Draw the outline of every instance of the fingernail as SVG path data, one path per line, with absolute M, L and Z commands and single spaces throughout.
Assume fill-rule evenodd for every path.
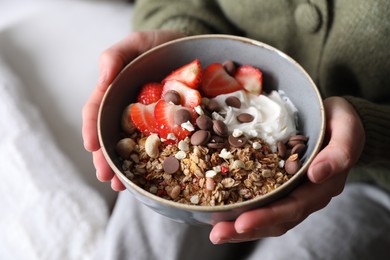
M 217 239 L 213 239 L 211 242 L 216 245 L 219 244 L 223 244 L 225 241 L 225 239 L 221 238 L 215 238 Z
M 331 172 L 331 168 L 328 162 L 321 162 L 313 167 L 312 174 L 313 178 L 316 183 L 320 183 L 324 181 L 329 177 Z
M 245 229 L 247 228 L 239 227 L 240 226 L 236 227 L 236 231 L 238 234 L 242 234 L 247 232 L 249 230 Z

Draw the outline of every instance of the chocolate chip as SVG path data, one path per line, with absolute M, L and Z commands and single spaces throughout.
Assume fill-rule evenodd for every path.
M 288 139 L 291 140 L 299 140 L 303 142 L 307 142 L 308 141 L 308 137 L 303 135 L 294 135 L 296 136 L 292 136 Z
M 164 100 L 167 102 L 171 102 L 176 105 L 180 105 L 181 104 L 181 100 L 180 95 L 177 91 L 173 90 L 169 90 L 164 96 Z
M 166 158 L 163 163 L 163 168 L 166 173 L 171 174 L 172 174 L 178 171 L 180 167 L 180 163 L 178 159 L 177 159 L 173 156 L 169 156 L 171 157 Z
M 207 144 L 211 136 L 210 132 L 205 130 L 199 130 L 195 132 L 191 135 L 190 141 L 192 145 L 203 145 Z
M 222 65 L 226 71 L 229 75 L 234 75 L 236 68 L 236 66 L 233 61 L 229 60 L 227 60 L 223 62 Z
M 301 143 L 305 144 L 308 140 L 308 138 L 306 136 L 302 135 L 296 135 L 291 137 L 290 137 L 288 141 L 288 145 L 291 147 L 293 147 L 298 144 Z
M 299 158 L 301 158 L 305 152 L 307 148 L 307 146 L 306 145 L 302 143 L 299 143 L 295 145 L 291 150 L 291 154 L 295 154 L 294 153 L 298 154 Z
M 242 123 L 248 123 L 252 121 L 253 121 L 254 117 L 251 114 L 247 113 L 242 113 L 237 116 L 237 120 Z
M 282 141 L 279 141 L 277 144 L 277 148 L 278 154 L 280 158 L 285 159 L 287 156 L 287 149 L 285 145 Z
M 188 110 L 183 108 L 184 109 L 180 109 L 176 111 L 175 110 L 174 116 L 174 120 L 175 124 L 180 125 L 183 123 L 184 123 L 191 120 L 191 114 Z
M 226 143 L 222 142 L 224 143 L 209 143 L 206 145 L 210 148 L 215 149 L 222 149 L 227 147 Z
M 213 143 L 223 143 L 225 142 L 225 138 L 222 137 L 217 135 L 212 135 L 210 139 L 210 142 Z
M 228 129 L 226 125 L 223 121 L 219 120 L 213 120 L 213 129 L 214 133 L 215 133 L 220 136 L 228 136 Z
M 206 145 L 210 148 L 217 149 L 221 149 L 226 147 L 227 146 L 225 138 L 222 137 L 217 135 L 212 135 L 210 139 L 208 144 Z
M 200 115 L 196 120 L 196 125 L 197 125 L 199 129 L 206 130 L 211 130 L 213 126 L 213 124 L 212 120 L 209 116 L 205 115 Z
M 225 103 L 229 106 L 237 108 L 240 108 L 241 106 L 241 102 L 237 97 L 231 96 L 227 98 L 226 97 Z
M 301 166 L 301 162 L 298 158 L 298 154 L 293 154 L 285 161 L 285 165 L 284 167 L 286 172 L 291 175 L 295 174 L 298 172 L 302 165 Z
M 206 109 L 210 111 L 211 112 L 218 112 L 222 109 L 221 108 L 216 100 L 211 99 L 210 101 L 209 99 L 209 103 L 206 105 Z
M 238 137 L 234 137 L 233 135 L 229 135 L 228 140 L 229 144 L 234 147 L 238 148 L 243 146 L 247 143 L 247 139 L 246 137 L 242 135 Z

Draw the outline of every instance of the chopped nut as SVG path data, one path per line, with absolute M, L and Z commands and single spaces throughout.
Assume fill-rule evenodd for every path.
M 159 151 L 160 139 L 157 134 L 153 134 L 148 136 L 145 142 L 145 151 L 149 157 L 150 156 L 152 158 L 157 158 L 159 155 Z
M 240 169 L 245 168 L 245 163 L 243 161 L 239 160 L 235 160 L 232 165 L 232 168 L 235 169 Z
M 215 120 L 219 120 L 223 121 L 224 119 L 219 113 L 215 112 L 214 112 L 210 115 L 213 117 L 211 118 Z
M 191 203 L 194 204 L 198 204 L 199 202 L 199 196 L 195 195 L 193 195 L 190 200 Z
M 186 140 L 181 140 L 178 144 L 178 148 L 182 151 L 186 152 L 189 151 L 189 142 L 185 141 Z
M 168 186 L 165 189 L 168 195 L 169 196 L 173 199 L 175 200 L 175 199 L 179 197 L 181 190 L 179 185 L 176 185 L 172 187 Z
M 261 148 L 262 147 L 261 143 L 257 142 L 253 142 L 252 147 L 257 150 Z
M 139 163 L 140 161 L 139 156 L 136 154 L 134 153 L 130 155 L 130 157 L 135 163 Z
M 205 172 L 205 176 L 208 178 L 212 178 L 216 176 L 217 174 L 217 172 L 213 170 L 209 170 Z
M 153 185 L 153 187 L 152 185 L 149 189 L 149 193 L 150 192 L 154 194 L 156 194 L 158 190 L 158 188 L 157 187 Z
M 229 188 L 233 186 L 235 182 L 234 179 L 230 178 L 224 178 L 221 182 L 221 184 L 224 186 L 222 187 Z
M 182 159 L 186 158 L 186 153 L 183 151 L 178 151 L 175 155 L 175 156 L 178 160 L 182 160 Z
M 215 186 L 215 180 L 212 178 L 207 178 L 206 181 L 206 189 L 210 191 L 214 190 Z
M 239 129 L 234 129 L 232 135 L 235 137 L 239 137 L 243 135 L 243 131 Z
M 201 106 L 198 106 L 194 107 L 194 108 L 198 115 L 204 115 L 204 112 Z
M 194 126 L 188 121 L 181 124 L 182 129 L 183 128 L 191 132 L 195 130 Z
M 224 159 L 228 159 L 233 158 L 233 154 L 232 156 L 231 152 L 227 151 L 224 147 L 224 149 L 222 149 L 219 155 L 219 157 L 223 158 Z
M 215 166 L 214 165 L 213 170 L 217 173 L 221 172 L 221 166 L 219 165 Z
M 272 177 L 273 173 L 270 169 L 263 169 L 261 173 L 264 178 L 267 178 Z
M 120 156 L 124 159 L 129 159 L 131 155 L 131 154 L 135 149 L 136 148 L 136 144 L 134 140 L 130 138 L 124 138 L 119 141 L 116 146 L 116 150 L 119 155 Z

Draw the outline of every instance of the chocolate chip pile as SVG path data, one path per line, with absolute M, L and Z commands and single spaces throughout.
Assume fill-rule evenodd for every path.
M 288 143 L 278 142 L 277 147 L 278 154 L 281 159 L 286 160 L 284 168 L 288 174 L 294 174 L 299 171 L 302 165 L 300 158 L 302 158 L 307 149 L 307 145 L 308 138 L 303 135 L 297 135 L 289 138 Z
M 215 149 L 220 149 L 229 147 L 229 145 L 233 147 L 241 147 L 245 145 L 248 140 L 244 135 L 240 134 L 229 134 L 228 128 L 222 120 L 216 119 L 213 120 L 211 114 L 220 112 L 220 108 L 217 102 L 211 99 L 206 106 L 206 112 L 198 117 L 196 121 L 196 125 L 198 130 L 193 133 L 190 140 L 192 145 L 203 145 Z M 236 97 L 230 96 L 225 101 L 226 105 L 237 108 L 241 108 L 241 101 Z M 247 123 L 251 122 L 254 118 L 253 116 L 247 113 L 242 113 L 237 116 L 237 120 L 242 123 Z
M 122 169 L 127 177 L 144 189 L 158 196 L 181 203 L 187 204 L 208 206 L 232 204 L 266 194 L 287 182 L 302 166 L 301 160 L 306 150 L 308 138 L 303 135 L 291 136 L 287 142 L 278 142 L 276 152 L 263 140 L 259 138 L 248 138 L 240 132 L 229 133 L 228 128 L 220 118 L 224 115 L 219 113 L 221 109 L 217 102 L 211 99 L 197 109 L 198 115 L 192 135 L 175 144 L 168 144 L 161 141 L 157 134 L 143 136 L 140 132 L 136 131 L 119 142 L 117 146 L 117 151 L 123 160 Z M 192 114 L 186 109 L 178 109 L 174 115 L 175 123 L 180 125 L 190 120 Z M 173 103 L 180 103 L 180 97 L 174 90 L 165 95 L 166 100 Z M 237 108 L 241 107 L 240 99 L 230 96 L 225 101 L 226 105 Z M 254 119 L 253 115 L 242 113 L 237 116 L 237 120 L 241 123 L 249 123 Z

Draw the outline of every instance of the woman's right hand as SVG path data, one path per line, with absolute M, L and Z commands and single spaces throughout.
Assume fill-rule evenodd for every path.
M 125 186 L 121 183 L 109 166 L 103 155 L 98 139 L 97 128 L 97 119 L 99 107 L 105 92 L 118 73 L 129 63 L 138 56 L 144 52 L 158 45 L 184 36 L 179 31 L 165 30 L 156 30 L 152 31 L 135 32 L 131 33 L 122 40 L 106 50 L 101 54 L 99 62 L 99 79 L 96 87 L 87 101 L 83 108 L 82 115 L 83 124 L 82 127 L 82 133 L 85 149 L 93 154 L 93 163 L 96 169 L 96 176 L 101 182 L 111 181 L 111 188 L 117 191 L 125 190 Z

